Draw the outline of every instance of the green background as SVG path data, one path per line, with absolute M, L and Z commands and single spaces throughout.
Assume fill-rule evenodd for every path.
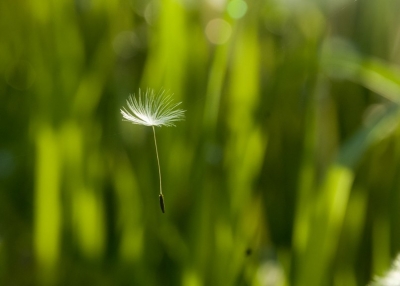
M 1 0 L 0 5 L 0 285 L 247 285 L 276 286 L 365 285 L 376 275 L 382 275 L 400 249 L 400 26 L 398 0 L 290 0 L 206 1 L 184 0 L 144 1 L 81 0 L 69 1 Z M 151 128 L 122 121 L 120 110 L 130 94 L 137 94 L 140 89 L 167 90 L 186 112 L 186 119 L 175 127 L 156 128 L 167 213 L 161 214 L 158 199 L 158 171 Z

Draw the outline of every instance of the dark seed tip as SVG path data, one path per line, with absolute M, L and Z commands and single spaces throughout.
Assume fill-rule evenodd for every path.
M 160 206 L 163 213 L 165 213 L 165 211 L 164 198 L 162 194 L 159 195 Z

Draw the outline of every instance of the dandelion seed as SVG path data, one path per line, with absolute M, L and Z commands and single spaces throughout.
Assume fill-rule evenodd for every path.
M 127 101 L 128 110 L 124 107 L 121 109 L 121 113 L 124 119 L 134 124 L 143 125 L 152 127 L 159 173 L 160 191 L 159 197 L 160 201 L 160 206 L 163 213 L 165 212 L 164 198 L 162 193 L 161 172 L 156 138 L 155 127 L 168 126 L 175 126 L 173 122 L 184 120 L 184 110 L 178 109 L 177 108 L 181 103 L 174 104 L 170 95 L 166 95 L 163 91 L 157 94 L 151 89 L 147 89 L 143 95 L 140 90 L 137 98 L 131 95 Z

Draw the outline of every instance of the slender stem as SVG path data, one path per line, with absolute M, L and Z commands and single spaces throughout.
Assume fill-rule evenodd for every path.
M 159 174 L 160 188 L 160 195 L 163 195 L 162 191 L 161 174 L 159 158 L 157 145 L 156 138 L 155 130 L 154 126 L 152 126 L 154 137 L 156 152 L 157 159 L 158 165 Z

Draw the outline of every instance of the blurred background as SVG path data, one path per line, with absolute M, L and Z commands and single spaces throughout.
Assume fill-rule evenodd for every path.
M 95 0 L 56 1 L 2 0 L 0 9 L 0 285 L 247 285 L 276 286 L 365 285 L 375 277 L 384 273 L 400 249 L 400 26 L 398 0 L 202 0 L 121 0 L 117 1 Z M 186 120 L 175 127 L 156 128 L 167 213 L 161 214 L 158 198 L 158 171 L 151 128 L 122 121 L 120 110 L 130 94 L 137 94 L 139 89 L 167 90 L 186 112 Z

